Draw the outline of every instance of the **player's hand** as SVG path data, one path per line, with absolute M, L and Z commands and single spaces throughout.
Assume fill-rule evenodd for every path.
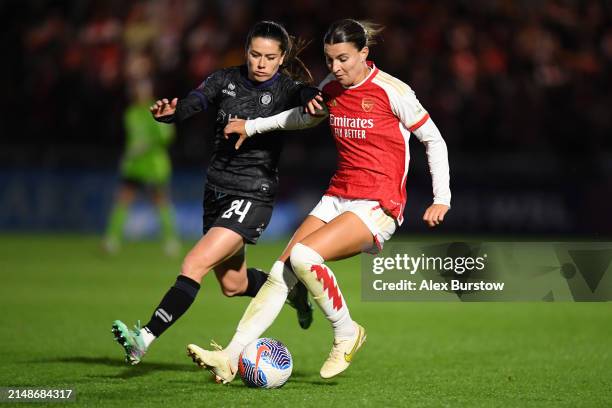
M 150 110 L 154 118 L 158 118 L 171 115 L 175 113 L 178 100 L 178 98 L 175 98 L 170 101 L 164 98 L 156 101 L 150 108 Z
M 306 104 L 305 109 L 310 115 L 317 116 L 325 116 L 327 113 L 325 104 L 323 101 L 323 97 L 320 93 L 319 95 L 317 95 Z
M 434 227 L 441 223 L 444 219 L 445 215 L 450 208 L 449 206 L 442 204 L 432 204 L 425 212 L 423 217 L 423 221 L 427 223 L 429 227 Z
M 237 134 L 239 137 L 235 145 L 235 149 L 238 150 L 244 141 L 249 137 L 247 134 L 245 125 L 246 121 L 244 119 L 234 118 L 230 118 L 227 125 L 224 129 L 224 135 L 225 139 L 229 139 L 230 134 Z

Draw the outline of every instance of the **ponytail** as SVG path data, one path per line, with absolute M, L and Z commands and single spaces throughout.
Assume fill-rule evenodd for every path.
M 375 45 L 378 37 L 384 28 L 384 26 L 367 21 L 360 21 L 352 19 L 343 19 L 335 22 L 330 25 L 324 37 L 324 44 L 332 44 L 348 42 L 353 43 L 358 50 Z
M 296 81 L 299 81 L 309 85 L 313 84 L 314 80 L 311 73 L 304 63 L 299 57 L 299 55 L 310 43 L 298 37 L 290 36 L 289 42 L 290 48 L 286 52 L 284 62 L 281 68 L 282 73 L 290 77 Z

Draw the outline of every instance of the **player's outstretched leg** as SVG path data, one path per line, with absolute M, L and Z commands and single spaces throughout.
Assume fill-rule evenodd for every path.
M 235 377 L 237 368 L 232 366 L 230 359 L 228 356 L 220 346 L 214 342 L 211 342 L 211 346 L 215 349 L 211 351 L 206 350 L 194 344 L 189 344 L 187 347 L 187 354 L 197 365 L 210 371 L 215 378 L 215 382 L 226 384 L 232 381 Z
M 321 378 L 331 378 L 346 370 L 353 360 L 355 354 L 366 340 L 366 333 L 364 328 L 351 319 L 348 309 L 333 273 L 323 262 L 321 255 L 308 246 L 298 243 L 293 248 L 291 252 L 291 262 L 293 269 L 300 280 L 304 283 L 323 312 L 332 325 L 334 332 L 334 343 L 331 351 L 320 371 Z
M 145 341 L 142 335 L 139 322 L 135 327 L 135 330 L 130 330 L 121 320 L 115 320 L 112 325 L 112 332 L 116 341 L 123 347 L 125 354 L 125 361 L 131 365 L 135 365 L 139 363 L 146 352 L 147 348 Z
M 297 311 L 297 315 L 298 323 L 302 329 L 308 329 L 312 323 L 313 319 L 313 308 L 308 298 L 308 291 L 304 285 L 298 282 L 289 293 L 286 297 L 286 303 Z M 240 296 L 244 296 L 255 297 L 268 279 L 269 274 L 258 268 L 251 267 L 247 269 L 247 274 L 248 286 L 244 293 L 240 294 Z M 290 265 L 286 267 L 290 270 Z
M 217 382 L 227 383 L 233 380 L 238 367 L 239 356 L 245 346 L 260 337 L 273 322 L 280 312 L 287 298 L 287 294 L 296 283 L 297 279 L 290 267 L 281 261 L 277 261 L 273 266 L 264 284 L 250 303 L 237 327 L 236 332 L 227 347 L 223 350 L 213 342 L 214 351 L 207 351 L 196 345 L 190 344 L 187 348 L 187 353 L 199 367 L 205 367 L 214 374 Z
M 150 344 L 181 317 L 188 309 L 193 302 L 200 287 L 199 283 L 183 275 L 179 275 L 175 283 L 169 290 L 162 299 L 159 305 L 153 313 L 149 322 L 142 329 L 139 323 L 134 330 L 130 330 L 124 323 L 119 320 L 113 321 L 112 331 L 116 341 L 124 348 L 126 362 L 134 365 L 139 363 L 146 352 Z

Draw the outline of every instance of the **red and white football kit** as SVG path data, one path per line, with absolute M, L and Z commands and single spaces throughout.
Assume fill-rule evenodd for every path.
M 368 63 L 370 70 L 369 74 L 361 83 L 345 88 L 331 75 L 319 86 L 326 97 L 330 127 L 338 149 L 338 167 L 324 196 L 311 214 L 326 222 L 346 212 L 354 213 L 361 219 L 371 232 L 377 245 L 362 250 L 375 252 L 381 248 L 384 241 L 390 237 L 403 219 L 403 212 L 406 202 L 406 182 L 409 159 L 408 142 L 411 133 L 425 144 L 433 185 L 434 203 L 450 205 L 449 170 L 446 145 L 434 123 L 415 97 L 414 92 L 404 83 L 377 69 L 372 63 Z M 266 282 L 245 313 L 228 347 L 223 351 L 233 363 L 237 362 L 240 351 L 248 344 L 259 337 L 272 323 L 280 311 L 290 289 L 287 279 L 293 275 L 304 284 L 332 326 L 334 334 L 334 345 L 320 372 L 322 378 L 331 378 L 347 368 L 355 353 L 367 338 L 365 329 L 353 321 L 335 276 L 319 253 L 307 245 L 298 242 L 291 250 L 290 266 L 280 260 L 275 263 Z M 300 129 L 314 126 L 325 118 L 308 115 L 300 107 L 269 117 L 245 121 L 247 136 L 279 129 Z M 219 366 L 224 367 L 228 364 L 224 360 Z
M 332 76 L 322 83 L 322 89 L 329 112 L 329 122 L 338 151 L 338 167 L 325 194 L 345 198 L 375 200 L 401 224 L 406 200 L 406 182 L 409 159 L 408 141 L 410 134 L 418 129 L 429 119 L 429 115 L 416 98 L 414 93 L 406 84 L 376 68 L 373 64 L 369 63 L 371 70 L 369 74 L 361 83 L 345 88 Z
M 324 197 L 311 214 L 327 222 L 346 211 L 354 212 L 360 217 L 372 232 L 379 246 L 392 235 L 396 227 L 395 222 L 389 223 L 383 216 L 391 216 L 399 226 L 403 221 L 403 213 L 406 202 L 406 182 L 410 157 L 408 143 L 411 132 L 425 145 L 433 184 L 434 203 L 450 205 L 449 170 L 446 145 L 437 128 L 408 85 L 377 68 L 373 63 L 367 62 L 371 72 L 361 83 L 344 88 L 331 73 L 319 86 L 324 95 L 329 113 L 329 125 L 338 150 L 338 168 L 331 180 Z M 313 126 L 321 120 L 302 113 L 300 107 L 269 118 L 261 118 L 247 122 L 247 134 L 261 133 L 274 129 L 298 129 Z

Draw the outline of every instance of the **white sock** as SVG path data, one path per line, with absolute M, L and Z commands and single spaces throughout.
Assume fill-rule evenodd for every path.
M 297 282 L 297 278 L 289 266 L 281 261 L 276 261 L 274 264 L 266 281 L 257 294 L 251 301 L 238 325 L 234 336 L 229 344 L 224 350 L 229 356 L 232 365 L 237 366 L 239 356 L 246 345 L 260 337 L 272 324 L 280 312 L 285 302 L 289 292 Z
M 293 247 L 290 260 L 295 273 L 308 289 L 326 317 L 331 322 L 334 333 L 334 339 L 339 340 L 353 338 L 356 333 L 356 329 L 351 317 L 345 301 L 339 288 L 334 273 L 324 264 L 324 260 L 318 253 L 308 246 L 298 243 Z
M 148 328 L 144 327 L 140 329 L 140 335 L 144 342 L 146 348 L 150 347 L 149 346 L 156 338 L 149 330 Z

